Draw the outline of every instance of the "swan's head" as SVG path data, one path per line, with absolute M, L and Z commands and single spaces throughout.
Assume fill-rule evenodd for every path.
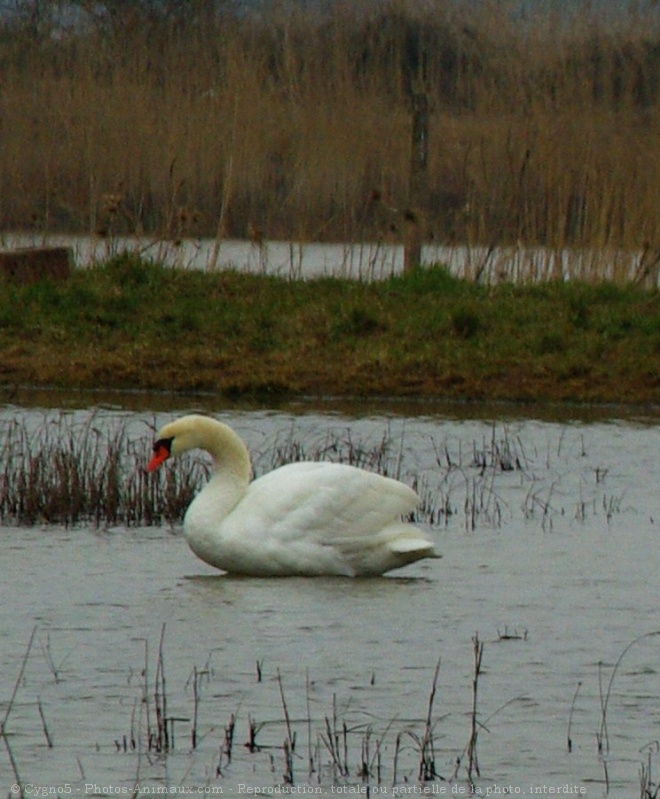
M 153 455 L 147 467 L 147 471 L 154 471 L 166 460 L 170 457 L 175 457 L 189 450 L 197 448 L 210 449 L 213 429 L 218 423 L 208 417 L 197 415 L 188 415 L 167 424 L 159 430 L 153 449 Z
M 193 414 L 177 419 L 161 428 L 153 445 L 153 454 L 146 471 L 153 472 L 170 457 L 175 457 L 189 450 L 200 448 L 210 453 L 216 467 L 221 463 L 231 471 L 246 479 L 250 477 L 250 463 L 247 449 L 239 437 L 227 426 L 209 417 Z

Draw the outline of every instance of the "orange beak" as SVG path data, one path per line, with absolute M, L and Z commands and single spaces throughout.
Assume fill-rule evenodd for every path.
M 170 455 L 170 450 L 168 445 L 162 441 L 158 441 L 154 444 L 153 451 L 154 453 L 147 466 L 147 472 L 154 472 Z

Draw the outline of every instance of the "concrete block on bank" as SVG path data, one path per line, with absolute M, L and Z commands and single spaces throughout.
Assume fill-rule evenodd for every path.
M 71 276 L 73 260 L 73 252 L 71 248 L 65 247 L 42 247 L 38 248 L 22 248 L 7 252 L 0 252 L 0 276 L 11 282 L 23 284 L 31 283 L 46 278 L 58 281 L 65 280 Z

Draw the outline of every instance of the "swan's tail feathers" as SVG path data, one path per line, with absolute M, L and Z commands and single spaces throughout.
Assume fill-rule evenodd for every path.
M 399 522 L 388 526 L 374 535 L 339 539 L 334 539 L 331 544 L 333 551 L 341 553 L 342 560 L 355 576 L 368 576 L 379 575 L 425 558 L 437 558 L 441 557 L 436 548 L 433 540 L 425 535 L 421 530 L 407 523 Z
M 391 552 L 403 555 L 417 553 L 417 557 L 441 557 L 437 552 L 434 541 L 417 527 L 408 523 L 401 522 L 391 525 L 384 531 L 388 538 L 388 547 Z
M 441 558 L 442 554 L 438 553 L 433 542 L 427 539 L 417 538 L 399 538 L 394 540 L 390 543 L 389 547 L 392 552 L 403 554 L 408 553 L 419 553 L 419 557 Z
M 441 556 L 432 540 L 426 536 L 417 528 L 408 524 L 400 524 L 388 529 L 389 539 L 387 545 L 390 560 L 392 564 L 388 568 L 396 568 L 426 558 L 440 558 Z

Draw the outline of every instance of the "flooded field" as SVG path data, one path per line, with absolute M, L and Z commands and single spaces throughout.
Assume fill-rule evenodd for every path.
M 660 765 L 657 731 L 660 718 L 660 624 L 658 617 L 659 431 L 656 417 L 605 412 L 550 418 L 471 408 L 470 417 L 429 408 L 312 410 L 302 407 L 274 412 L 225 410 L 216 414 L 245 437 L 260 473 L 273 467 L 275 451 L 329 452 L 324 443 L 337 442 L 334 457 L 386 447 L 386 463 L 424 496 L 423 517 L 443 556 L 376 579 L 242 579 L 225 577 L 194 557 L 176 526 L 19 525 L 6 518 L 0 532 L 3 595 L 0 611 L 0 717 L 6 721 L 0 756 L 0 791 L 7 794 L 20 777 L 28 796 L 39 792 L 104 795 L 135 790 L 237 794 L 310 792 L 403 795 L 425 790 L 433 795 L 546 794 L 631 797 L 655 788 Z M 14 423 L 36 432 L 53 423 L 107 430 L 120 426 L 148 452 L 153 427 L 191 409 L 160 399 L 158 411 L 88 408 L 47 410 L 7 404 L 0 409 L 0 430 Z

